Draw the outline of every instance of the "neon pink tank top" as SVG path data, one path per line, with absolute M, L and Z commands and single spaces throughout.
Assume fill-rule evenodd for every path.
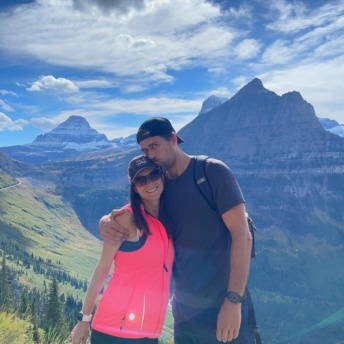
M 165 229 L 161 222 L 147 213 L 143 213 L 152 235 L 143 235 L 138 242 L 124 242 L 114 258 L 115 268 L 108 285 L 98 305 L 92 324 L 92 329 L 111 335 L 124 338 L 158 338 L 161 334 L 169 299 L 170 283 L 174 253 L 172 241 L 168 237 Z M 123 207 L 132 213 L 131 205 Z

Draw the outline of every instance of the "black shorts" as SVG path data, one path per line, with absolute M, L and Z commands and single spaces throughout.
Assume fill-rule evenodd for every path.
M 174 328 L 174 344 L 220 344 L 216 337 L 217 320 L 219 309 L 217 308 L 203 309 L 199 309 L 182 304 L 174 301 L 173 304 Z M 248 319 L 247 303 L 244 301 L 242 305 L 242 320 L 239 335 L 236 339 L 230 342 L 230 344 L 254 344 L 255 342 Z
M 138 338 L 133 339 L 127 338 L 122 338 L 114 336 L 109 335 L 104 333 L 93 330 L 92 329 L 91 336 L 91 344 L 134 344 L 132 343 L 141 344 L 158 344 L 158 339 L 144 338 Z

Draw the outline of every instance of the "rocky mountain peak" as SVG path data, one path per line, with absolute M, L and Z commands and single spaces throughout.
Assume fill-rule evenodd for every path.
M 67 145 L 72 143 L 81 144 L 89 143 L 94 142 L 106 144 L 109 142 L 105 135 L 98 133 L 95 129 L 91 128 L 87 120 L 80 116 L 70 116 L 66 121 L 62 123 L 57 127 L 49 132 L 45 134 L 39 135 L 33 143 L 34 144 L 52 144 Z
M 226 161 L 238 161 L 244 156 L 250 161 L 254 162 L 259 155 L 259 160 L 272 161 L 283 158 L 286 162 L 289 155 L 302 160 L 305 155 L 310 156 L 314 154 L 328 154 L 326 150 L 331 150 L 343 156 L 344 142 L 340 137 L 335 137 L 324 130 L 315 114 L 313 106 L 305 101 L 299 92 L 289 92 L 281 96 L 265 88 L 260 80 L 256 78 L 242 88 L 229 100 L 220 106 L 210 111 L 205 115 L 199 116 L 179 131 L 185 142 L 183 146 L 185 151 L 190 154 L 206 154 L 216 156 Z
M 201 111 L 200 109 L 199 115 L 206 113 L 219 106 L 226 102 L 229 99 L 224 97 L 219 97 L 215 95 L 212 95 L 207 98 L 207 99 L 203 101 Z
M 76 157 L 82 152 L 93 151 L 112 147 L 113 145 L 104 134 L 101 134 L 91 127 L 85 118 L 78 116 L 71 116 L 64 122 L 49 132 L 38 136 L 34 142 L 23 145 L 5 147 L 1 148 L 2 152 L 17 160 L 29 163 L 42 163 L 56 161 L 60 161 Z
M 262 90 L 267 90 L 263 85 L 262 81 L 260 79 L 256 78 L 254 78 L 254 79 L 243 87 L 241 89 L 238 93 L 241 92 L 254 92 Z
M 335 120 L 327 118 L 319 118 L 319 121 L 323 127 L 325 129 L 332 133 L 340 136 L 344 138 L 344 124 L 340 124 Z

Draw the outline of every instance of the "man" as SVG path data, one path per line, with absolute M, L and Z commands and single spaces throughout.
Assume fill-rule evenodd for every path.
M 211 344 L 221 342 L 226 342 L 250 344 L 254 342 L 249 323 L 247 306 L 244 294 L 248 276 L 252 240 L 246 220 L 245 202 L 234 176 L 226 165 L 218 160 L 208 158 L 206 169 L 213 196 L 219 212 L 213 210 L 206 202 L 195 184 L 193 174 L 195 158 L 184 153 L 178 144 L 184 142 L 175 132 L 169 120 L 159 117 L 149 119 L 140 126 L 137 135 L 137 141 L 145 155 L 166 170 L 168 177 L 162 202 L 159 218 L 172 236 L 175 247 L 175 260 L 173 269 L 174 287 L 173 305 L 174 325 L 174 344 Z M 101 236 L 106 240 L 124 240 L 124 231 L 113 221 L 118 211 L 114 211 L 100 221 Z

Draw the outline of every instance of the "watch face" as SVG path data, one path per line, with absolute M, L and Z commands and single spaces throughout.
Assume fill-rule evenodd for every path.
M 229 292 L 228 291 L 227 296 L 229 300 L 230 301 L 234 303 L 241 303 L 243 299 L 243 297 L 242 296 L 235 292 Z
M 239 299 L 238 295 L 234 294 L 231 294 L 230 296 L 230 300 L 233 302 L 238 302 L 239 300 Z
M 78 321 L 82 321 L 83 315 L 82 313 L 78 313 L 77 318 Z

